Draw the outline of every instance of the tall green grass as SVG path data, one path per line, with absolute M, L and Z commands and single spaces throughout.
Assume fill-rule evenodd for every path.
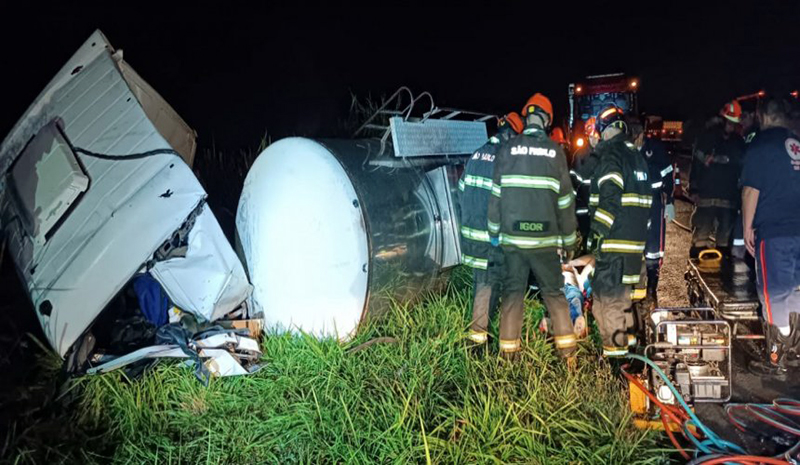
M 524 331 L 527 342 L 519 364 L 509 364 L 492 355 L 479 360 L 467 353 L 464 337 L 468 323 L 469 289 L 452 284 L 445 294 L 430 296 L 411 309 L 397 304 L 387 316 L 360 331 L 358 338 L 346 345 L 301 335 L 271 334 L 263 341 L 265 368 L 251 376 L 213 380 L 207 389 L 197 382 L 191 371 L 176 364 L 163 363 L 140 380 L 128 381 L 119 373 L 83 379 L 84 392 L 78 423 L 87 429 L 106 429 L 112 460 L 129 463 L 426 463 L 531 463 L 540 464 L 597 463 L 662 463 L 670 453 L 657 442 L 658 436 L 633 429 L 625 400 L 624 387 L 590 348 L 582 347 L 578 372 L 569 374 L 549 343 L 534 333 L 540 309 L 530 301 Z M 350 350 L 375 337 L 395 338 L 357 351 Z

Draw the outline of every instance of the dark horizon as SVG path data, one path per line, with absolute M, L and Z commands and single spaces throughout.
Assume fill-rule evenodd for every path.
M 291 135 L 328 136 L 336 134 L 348 113 L 351 96 L 381 98 L 404 84 L 416 92 L 430 91 L 439 105 L 499 114 L 519 110 L 529 95 L 539 91 L 552 98 L 558 119 L 566 114 L 568 84 L 589 75 L 622 72 L 640 77 L 640 111 L 682 119 L 714 113 L 725 101 L 763 89 L 784 94 L 800 86 L 800 7 L 796 3 L 770 0 L 761 2 L 682 4 L 660 9 L 613 2 L 595 2 L 584 7 L 547 11 L 532 4 L 521 7 L 502 2 L 480 5 L 453 4 L 444 8 L 387 2 L 377 7 L 278 5 L 242 5 L 223 10 L 204 7 L 159 6 L 157 10 L 131 11 L 59 5 L 5 15 L 0 30 L 7 65 L 0 132 L 4 135 L 63 64 L 95 29 L 102 30 L 115 48 L 124 50 L 125 59 L 157 90 L 198 133 L 200 150 L 214 145 L 227 152 L 257 146 L 264 133 L 275 139 Z

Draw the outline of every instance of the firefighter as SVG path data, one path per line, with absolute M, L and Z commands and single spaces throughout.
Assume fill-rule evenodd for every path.
M 594 294 L 593 313 L 597 321 L 602 339 L 604 356 L 612 357 L 625 355 L 632 341 L 628 338 L 625 312 L 631 305 L 633 287 L 641 281 L 648 222 L 652 200 L 652 187 L 648 175 L 647 163 L 628 139 L 622 110 L 612 105 L 603 110 L 597 117 L 596 128 L 602 139 L 596 148 L 599 164 L 594 173 L 591 184 L 590 206 L 592 218 L 588 246 L 597 259 L 592 288 Z
M 660 270 L 664 258 L 666 222 L 675 219 L 675 211 L 673 203 L 674 175 L 673 165 L 670 161 L 664 145 L 658 140 L 645 137 L 643 125 L 637 118 L 631 118 L 627 122 L 631 140 L 642 155 L 648 166 L 648 178 L 651 184 L 653 201 L 650 212 L 649 229 L 645 251 L 646 273 L 647 277 L 646 286 L 646 297 L 648 302 L 653 308 L 658 306 L 657 292 Z
M 594 150 L 599 141 L 599 137 L 595 129 L 595 117 L 590 117 L 586 122 L 584 128 L 584 132 L 587 137 L 589 142 L 587 147 L 580 149 L 576 152 L 571 165 L 570 173 L 576 195 L 576 212 L 580 237 L 584 239 L 588 237 L 590 223 L 589 210 L 589 193 L 592 174 L 598 163 Z
M 699 137 L 694 150 L 690 189 L 690 193 L 696 195 L 695 211 L 692 217 L 693 234 L 690 256 L 694 258 L 704 249 L 714 246 L 726 255 L 730 252 L 730 241 L 733 224 L 739 204 L 739 194 L 738 183 L 745 143 L 736 131 L 736 125 L 740 122 L 741 112 L 741 105 L 735 100 L 723 106 L 719 117 L 713 118 L 705 133 Z M 716 240 L 711 239 L 712 234 Z
M 524 310 L 524 300 L 529 274 L 532 270 L 538 284 L 546 308 L 552 321 L 556 347 L 572 366 L 577 343 L 570 318 L 567 302 L 562 291 L 563 284 L 561 251 L 568 255 L 577 244 L 574 196 L 565 155 L 559 146 L 548 137 L 546 131 L 553 119 L 552 105 L 546 97 L 537 93 L 530 98 L 523 109 L 526 125 L 522 134 L 511 139 L 498 153 L 495 164 L 492 195 L 489 202 L 488 221 L 490 240 L 493 246 L 502 246 L 505 260 L 500 327 L 500 355 L 513 361 L 521 349 L 521 332 Z
M 466 164 L 459 186 L 460 193 L 459 200 L 461 211 L 461 240 L 462 262 L 473 269 L 474 294 L 471 325 L 469 339 L 480 347 L 486 347 L 490 314 L 496 309 L 500 294 L 500 282 L 502 278 L 502 254 L 489 244 L 489 235 L 486 229 L 488 204 L 492 188 L 492 176 L 494 169 L 494 161 L 500 145 L 522 131 L 523 127 L 522 119 L 515 111 L 498 120 L 498 133 L 475 152 Z
M 747 251 L 755 257 L 758 296 L 761 302 L 767 353 L 766 361 L 752 361 L 751 368 L 760 373 L 785 378 L 788 368 L 797 367 L 800 353 L 800 292 L 798 288 L 800 284 L 800 138 L 788 128 L 789 105 L 781 99 L 769 98 L 763 102 L 758 112 L 761 130 L 748 147 L 742 179 L 743 188 L 742 197 L 743 224 Z

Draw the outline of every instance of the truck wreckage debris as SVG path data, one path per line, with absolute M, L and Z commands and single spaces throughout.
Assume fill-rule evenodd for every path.
M 392 301 L 410 301 L 441 284 L 447 270 L 461 263 L 457 207 L 452 198 L 465 158 L 486 140 L 489 115 L 437 107 L 428 93 L 417 96 L 401 87 L 352 139 L 318 141 L 293 137 L 273 143 L 258 158 L 247 177 L 236 217 L 238 257 L 205 201 L 206 193 L 191 170 L 196 144 L 194 131 L 123 59 L 97 30 L 66 63 L 31 105 L 0 146 L 0 168 L 7 174 L 0 182 L 0 213 L 8 248 L 49 343 L 65 361 L 69 373 L 103 373 L 153 358 L 187 358 L 204 382 L 210 374 L 225 376 L 251 373 L 258 368 L 259 350 L 253 333 L 268 328 L 307 332 L 316 336 L 348 340 L 368 317 L 381 315 Z
M 135 292 L 133 284 L 138 278 L 148 274 L 166 294 L 175 314 L 206 325 L 240 309 L 242 318 L 248 318 L 250 286 L 242 266 L 205 201 L 206 195 L 191 169 L 196 146 L 194 132 L 156 92 L 122 59 L 122 50 L 114 50 L 100 31 L 96 31 L 58 72 L 23 115 L 0 146 L 0 167 L 6 175 L 0 182 L 3 230 L 9 251 L 49 343 L 67 361 L 69 370 L 80 373 L 96 359 L 104 361 L 153 342 L 154 328 L 141 320 L 145 295 Z M 241 357 L 240 346 L 248 353 L 257 353 L 249 339 L 238 335 L 232 351 L 217 349 L 230 344 L 203 345 L 204 338 L 184 345 L 198 352 L 211 372 L 220 375 L 241 374 L 251 357 Z M 133 354 L 165 355 L 148 348 Z M 108 371 L 107 363 L 88 372 Z M 168 310 L 165 306 L 155 309 L 163 316 Z

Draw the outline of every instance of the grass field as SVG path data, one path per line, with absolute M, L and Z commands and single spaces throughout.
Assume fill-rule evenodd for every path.
M 531 301 L 525 328 L 526 345 L 520 364 L 512 365 L 493 356 L 480 359 L 470 356 L 464 348 L 469 292 L 462 275 L 441 295 L 432 295 L 411 309 L 398 306 L 383 320 L 363 329 L 357 339 L 346 345 L 302 336 L 270 335 L 263 341 L 265 368 L 252 376 L 212 380 L 209 387 L 203 387 L 186 367 L 164 362 L 140 379 L 129 382 L 119 373 L 80 379 L 78 389 L 82 391 L 71 420 L 78 429 L 101 432 L 77 450 L 55 452 L 67 460 L 134 463 L 427 463 L 662 463 L 670 456 L 655 433 L 642 433 L 631 426 L 623 385 L 598 358 L 593 347 L 582 347 L 578 373 L 569 373 L 555 355 L 551 343 L 532 334 L 540 310 Z M 377 343 L 357 351 L 350 349 L 377 337 L 391 337 L 393 341 Z M 19 457 L 36 460 L 35 450 Z

